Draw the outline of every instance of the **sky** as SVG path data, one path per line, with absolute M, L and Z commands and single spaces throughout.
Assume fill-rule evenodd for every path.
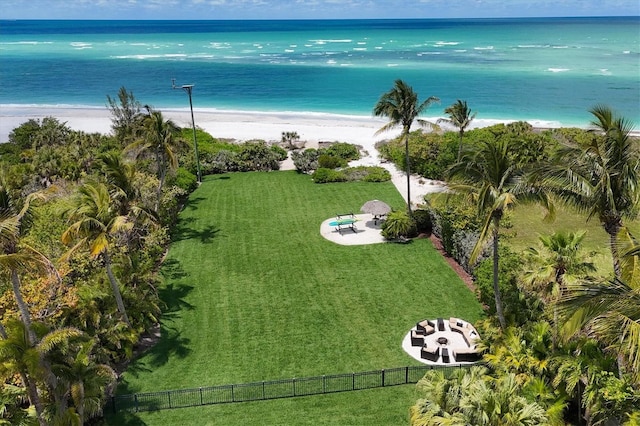
M 580 16 L 640 16 L 640 0 L 4 0 L 0 13 L 0 19 L 201 19 L 206 20 L 225 19 L 372 19 L 395 18 L 474 18 Z

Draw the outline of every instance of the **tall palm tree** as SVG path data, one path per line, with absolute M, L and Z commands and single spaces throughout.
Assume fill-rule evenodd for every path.
M 71 223 L 67 230 L 62 234 L 62 242 L 67 245 L 75 242 L 74 246 L 69 249 L 64 258 L 70 257 L 74 252 L 83 247 L 87 247 L 91 257 L 102 259 L 116 302 L 117 307 L 125 324 L 130 325 L 120 290 L 118 281 L 113 273 L 110 251 L 115 245 L 119 235 L 128 233 L 133 228 L 133 223 L 128 216 L 119 214 L 119 208 L 110 195 L 107 185 L 103 183 L 90 181 L 82 185 L 78 190 L 76 195 L 71 201 L 71 205 L 63 214 Z
M 492 239 L 493 251 L 493 285 L 496 311 L 501 328 L 505 329 L 507 325 L 502 304 L 501 292 L 499 286 L 499 256 L 498 252 L 500 227 L 501 221 L 505 213 L 519 201 L 535 201 L 541 203 L 548 211 L 547 217 L 551 218 L 554 212 L 551 202 L 546 193 L 534 187 L 524 185 L 521 179 L 523 172 L 513 160 L 510 154 L 510 142 L 507 140 L 485 141 L 474 151 L 470 150 L 464 153 L 460 161 L 451 166 L 447 173 L 451 181 L 450 187 L 452 191 L 468 195 L 477 206 L 478 215 L 484 218 L 479 237 L 470 257 L 470 264 L 475 263 L 482 251 L 486 242 Z
M 464 132 L 474 119 L 477 113 L 472 113 L 471 109 L 467 106 L 467 102 L 458 99 L 455 103 L 445 109 L 444 111 L 450 118 L 443 118 L 438 120 L 437 123 L 446 123 L 454 126 L 458 128 L 459 136 L 459 146 L 457 159 L 459 162 L 462 152 L 462 145 Z
M 145 152 L 151 152 L 155 159 L 157 176 L 159 180 L 155 210 L 157 211 L 160 203 L 162 191 L 169 169 L 175 170 L 178 166 L 178 161 L 175 150 L 181 142 L 178 138 L 179 132 L 179 127 L 171 120 L 165 120 L 161 112 L 153 110 L 146 105 L 147 113 L 142 121 L 141 136 L 139 140 L 127 146 L 126 151 L 134 151 L 136 157 Z
M 411 127 L 416 120 L 420 126 L 431 127 L 435 125 L 417 117 L 435 102 L 439 102 L 439 98 L 432 96 L 422 102 L 419 103 L 418 96 L 409 85 L 402 80 L 396 80 L 392 89 L 382 95 L 375 106 L 373 112 L 374 116 L 385 117 L 389 119 L 388 123 L 377 131 L 376 135 L 401 125 L 402 131 L 401 136 L 404 140 L 405 146 L 405 155 L 407 182 L 407 210 L 410 217 L 412 217 L 410 190 L 410 176 L 409 135 Z
M 637 218 L 640 206 L 640 158 L 637 139 L 631 137 L 632 124 L 623 117 L 616 115 L 609 107 L 598 105 L 589 111 L 594 117 L 592 124 L 596 129 L 589 143 L 580 145 L 567 142 L 558 153 L 554 163 L 534 173 L 534 180 L 542 177 L 548 188 L 556 192 L 561 200 L 583 212 L 587 213 L 588 219 L 597 218 L 609 236 L 614 272 L 618 278 L 621 274 L 617 244 L 618 233 L 624 225 L 623 220 Z

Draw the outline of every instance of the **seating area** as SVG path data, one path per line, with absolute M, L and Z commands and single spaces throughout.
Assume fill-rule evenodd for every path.
M 434 320 L 424 320 L 417 322 L 415 327 L 405 336 L 403 347 L 412 357 L 426 363 L 444 364 L 455 363 L 470 363 L 479 361 L 482 356 L 477 344 L 480 337 L 473 325 L 468 322 L 458 318 L 452 317 L 448 319 L 438 318 Z
M 456 318 L 450 318 L 449 322 L 449 326 L 452 331 L 462 334 L 463 337 L 467 345 L 470 347 L 474 345 L 474 341 L 478 339 L 479 337 L 478 333 L 472 325 L 460 319 Z

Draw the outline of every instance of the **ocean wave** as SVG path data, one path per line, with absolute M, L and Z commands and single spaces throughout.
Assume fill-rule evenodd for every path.
M 546 70 L 554 73 L 565 72 L 570 71 L 570 69 L 566 68 L 549 68 Z
M 491 46 L 478 47 L 474 47 L 474 50 L 482 51 L 487 50 L 494 50 L 494 46 L 490 45 Z
M 19 41 L 15 42 L 0 42 L 0 45 L 32 45 L 49 44 L 53 44 L 53 42 L 47 41 Z
M 453 46 L 458 45 L 461 43 L 459 42 L 453 42 L 443 41 L 439 41 L 435 43 L 435 46 Z
M 323 45 L 329 43 L 351 43 L 354 41 L 350 39 L 317 39 L 315 40 L 311 40 L 309 41 L 313 42 L 318 45 Z
M 442 52 L 432 52 L 426 51 L 428 52 L 421 52 L 417 53 L 417 56 L 432 55 L 442 55 Z

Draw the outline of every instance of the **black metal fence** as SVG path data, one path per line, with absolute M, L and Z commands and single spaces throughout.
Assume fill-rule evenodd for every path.
M 469 367 L 468 365 L 434 366 L 424 365 L 422 366 L 411 366 L 364 372 L 278 380 L 177 390 L 120 395 L 112 396 L 110 403 L 113 412 L 122 411 L 132 411 L 136 412 L 188 407 L 216 404 L 274 399 L 341 392 L 367 389 L 415 383 L 424 376 L 426 371 L 434 369 L 444 369 L 450 372 L 456 369 Z

